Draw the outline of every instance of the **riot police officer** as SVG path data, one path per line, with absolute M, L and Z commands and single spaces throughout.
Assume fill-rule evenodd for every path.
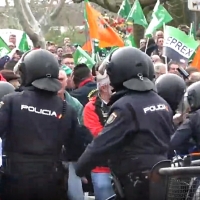
M 188 87 L 184 96 L 184 102 L 189 109 L 189 113 L 187 117 L 184 122 L 180 125 L 172 137 L 171 142 L 171 148 L 172 150 L 176 150 L 183 149 L 188 153 L 189 148 L 196 146 L 199 152 L 200 134 L 200 128 L 199 130 L 200 124 L 199 120 L 200 116 L 200 81 L 199 81 L 195 83 L 194 83 Z M 190 142 L 190 143 L 187 142 L 191 141 Z
M 65 145 L 68 154 L 70 154 L 71 148 L 76 138 L 76 134 L 80 131 L 78 122 L 75 111 L 64 101 L 63 101 L 56 95 L 61 87 L 58 77 L 59 71 L 59 65 L 55 57 L 50 52 L 40 49 L 28 52 L 24 54 L 18 67 L 23 87 L 23 92 L 17 92 L 4 96 L 1 103 L 0 114 L 0 136 L 5 135 L 5 144 L 4 151 L 6 155 L 6 159 L 3 166 L 4 174 L 2 180 L 3 189 L 1 199 L 6 200 L 14 199 L 29 200 L 33 199 L 38 200 L 49 200 L 62 199 L 65 195 L 64 186 L 65 182 L 63 179 L 64 175 L 63 170 L 59 161 L 59 157 L 62 145 Z
M 0 102 L 3 97 L 4 96 L 10 93 L 13 93 L 15 90 L 14 86 L 11 84 L 7 82 L 1 81 L 0 82 Z
M 148 187 L 148 181 L 147 177 L 150 169 L 158 162 L 167 158 L 167 151 L 169 146 L 170 138 L 173 132 L 172 123 L 172 112 L 166 101 L 155 92 L 155 84 L 148 78 L 153 76 L 149 72 L 153 72 L 149 64 L 149 58 L 138 49 L 131 47 L 122 47 L 111 53 L 108 59 L 100 66 L 99 71 L 102 75 L 106 70 L 110 80 L 110 84 L 116 92 L 111 98 L 110 103 L 112 105 L 109 116 L 104 128 L 99 136 L 92 141 L 88 146 L 86 150 L 79 159 L 76 168 L 77 175 L 82 176 L 87 171 L 108 161 L 111 170 L 116 175 L 122 186 L 124 195 L 127 200 L 139 200 L 143 199 L 148 200 L 149 196 Z
M 157 79 L 155 83 L 157 90 L 158 94 L 164 99 L 165 99 L 170 106 L 175 115 L 175 113 L 178 107 L 178 106 L 182 99 L 183 98 L 186 87 L 186 85 L 183 79 L 179 76 L 175 74 L 166 74 L 162 75 Z

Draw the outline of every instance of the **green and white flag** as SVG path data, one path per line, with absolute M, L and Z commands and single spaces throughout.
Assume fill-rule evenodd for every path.
M 18 47 L 20 51 L 25 52 L 29 51 L 30 49 L 28 43 L 27 37 L 26 33 L 23 33 L 23 34 Z
M 174 61 L 180 62 L 181 60 L 185 60 L 187 63 L 192 56 L 199 45 L 199 43 L 198 42 L 194 40 L 194 38 L 187 35 L 182 31 L 174 27 L 169 26 L 165 26 L 164 33 L 164 34 L 163 55 Z
M 87 65 L 88 67 L 88 68 L 92 69 L 95 64 L 95 61 L 90 57 L 88 53 L 86 53 L 79 45 L 73 55 L 74 61 L 76 65 L 79 64 L 83 64 L 83 63 Z
M 168 23 L 173 20 L 172 16 L 169 13 L 160 3 L 160 0 L 157 0 L 157 2 L 153 10 L 152 17 L 152 19 L 150 23 L 145 32 L 145 36 L 148 37 L 152 36 L 155 31 L 160 28 L 164 25 Z
M 129 34 L 128 36 L 127 34 L 124 40 L 125 47 L 126 46 L 136 47 L 137 49 L 137 46 L 135 42 L 134 38 L 132 34 Z
M 125 19 L 126 19 L 129 14 L 130 10 L 131 10 L 131 6 L 129 0 L 123 0 L 123 1 L 118 12 L 118 15 Z
M 10 49 L 3 39 L 0 37 L 0 58 L 8 54 L 11 50 Z
M 145 28 L 149 27 L 148 26 L 148 24 L 146 18 L 144 14 L 141 6 L 139 2 L 139 0 L 135 0 L 135 1 L 126 20 L 128 22 L 134 22 L 132 23 L 137 24 L 143 26 Z

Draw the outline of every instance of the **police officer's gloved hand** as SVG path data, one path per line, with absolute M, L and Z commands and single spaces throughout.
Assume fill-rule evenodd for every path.
M 81 177 L 81 179 L 82 183 L 87 184 L 88 184 L 88 181 L 86 177 Z
M 88 184 L 88 180 L 87 179 L 85 176 L 82 176 L 81 178 L 80 176 L 82 183 L 87 184 Z M 74 163 L 74 167 L 76 170 L 76 163 Z
M 188 114 L 186 113 L 184 114 L 175 114 L 173 117 L 173 119 L 174 125 L 178 126 L 179 125 L 187 118 Z

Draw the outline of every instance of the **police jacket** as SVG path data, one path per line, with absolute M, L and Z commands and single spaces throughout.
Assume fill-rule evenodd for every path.
M 4 151 L 11 160 L 21 161 L 25 162 L 34 159 L 43 161 L 48 160 L 56 160 L 60 153 L 62 145 L 66 146 L 68 156 L 73 152 L 72 145 L 77 142 L 77 135 L 82 133 L 79 127 L 76 113 L 73 108 L 63 101 L 56 95 L 49 94 L 49 93 L 31 88 L 23 91 L 14 93 L 4 96 L 2 103 L 1 101 L 0 116 L 0 138 L 5 132 L 5 140 Z M 83 141 L 79 140 L 79 143 Z
M 124 91 L 120 95 L 121 97 L 111 106 L 110 114 L 105 126 L 100 136 L 96 137 L 79 159 L 76 168 L 77 175 L 81 176 L 85 171 L 89 170 L 98 165 L 102 162 L 109 159 L 112 166 L 111 167 L 114 171 L 118 169 L 123 171 L 123 173 L 141 169 L 149 169 L 156 163 L 159 161 L 167 158 L 167 153 L 170 141 L 170 138 L 173 133 L 172 119 L 173 115 L 171 109 L 164 99 L 162 99 L 159 95 L 152 91 L 143 93 Z M 122 169 L 128 165 L 130 169 Z M 113 96 L 119 95 L 117 94 Z
M 198 149 L 200 148 L 200 120 L 199 122 L 200 114 L 200 109 L 196 111 L 189 114 L 185 121 L 178 127 L 176 131 L 173 135 L 171 139 L 171 150 L 177 150 L 181 153 L 188 153 L 188 150 L 195 145 L 199 148 Z

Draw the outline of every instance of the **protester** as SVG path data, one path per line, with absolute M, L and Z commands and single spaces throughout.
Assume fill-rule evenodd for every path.
M 17 63 L 17 61 L 13 60 L 8 61 L 4 66 L 4 69 L 13 71 L 14 67 Z
M 5 64 L 9 61 L 11 60 L 15 61 L 19 61 L 23 53 L 17 48 L 14 48 L 9 54 L 1 58 L 0 59 L 0 69 L 3 69 Z
M 20 76 L 15 74 L 14 73 L 14 72 L 10 70 L 4 69 L 5 70 L 1 70 L 0 73 L 1 75 L 2 73 L 2 75 L 6 80 L 8 82 L 14 86 L 16 88 L 18 88 L 20 85 L 20 81 L 19 83 Z
M 72 75 L 72 79 L 74 83 L 75 87 L 75 91 L 74 89 L 70 94 L 74 97 L 78 99 L 83 106 L 84 106 L 88 103 L 89 99 L 88 100 L 88 95 L 91 91 L 96 89 L 97 86 L 92 75 L 92 74 L 91 70 L 87 67 L 88 66 L 84 64 L 80 64 L 75 67 Z
M 162 61 L 160 57 L 158 56 L 160 55 L 152 55 L 151 57 L 152 61 L 154 64 L 158 63 L 162 63 Z
M 5 81 L 6 83 L 6 80 L 0 72 L 0 81 Z
M 12 50 L 17 47 L 12 43 L 10 42 L 9 41 L 8 46 L 10 49 L 11 50 Z
M 58 47 L 56 51 L 58 58 L 59 64 L 61 64 L 63 56 L 63 48 L 62 47 Z
M 74 89 L 74 85 L 72 79 L 72 72 L 71 68 L 67 67 L 69 66 L 63 65 L 62 65 L 61 69 L 64 70 L 67 76 L 67 81 L 66 90 L 70 92 Z
M 77 114 L 79 122 L 82 124 L 83 118 L 82 120 L 83 114 L 83 107 L 81 103 L 75 98 L 70 95 L 65 89 L 67 85 L 67 78 L 66 74 L 64 70 L 60 70 L 59 73 L 59 80 L 62 86 L 61 90 L 58 91 L 58 96 L 61 97 L 62 100 L 66 100 L 67 103 L 69 103 L 69 105 L 73 107 Z M 70 199 L 77 200 L 84 200 L 84 196 L 83 192 L 81 179 L 75 174 L 74 167 L 74 162 L 70 162 L 69 165 L 69 169 L 68 188 L 68 196 Z M 70 161 L 72 159 L 68 157 L 68 161 Z M 73 153 L 76 154 L 76 152 Z
M 178 71 L 179 65 L 176 61 L 170 61 L 168 64 L 168 72 L 171 73 L 175 74 L 180 75 Z
M 109 106 L 107 106 L 108 103 L 112 94 L 111 89 L 109 78 L 106 73 L 103 77 L 100 73 L 96 72 L 97 73 L 96 78 L 98 92 L 96 95 L 92 96 L 91 94 L 90 100 L 86 105 L 84 109 L 84 116 L 83 114 L 84 121 L 84 125 L 90 130 L 94 137 L 97 137 L 101 132 L 108 118 Z M 92 174 L 91 174 L 94 191 L 95 199 L 100 200 L 104 200 L 108 198 L 114 194 L 113 188 L 111 184 L 111 177 L 110 170 L 109 168 L 104 166 L 104 167 L 100 166 L 92 170 Z M 105 165 L 107 165 L 106 162 Z
M 11 34 L 9 37 L 9 43 L 11 43 L 15 46 L 13 47 L 16 48 L 16 39 L 17 41 L 16 36 L 15 34 Z
M 167 73 L 167 68 L 165 64 L 161 63 L 157 63 L 155 64 L 154 65 L 155 74 L 156 78 L 155 76 L 156 79 L 160 76 Z
M 145 47 L 147 43 L 146 39 L 141 39 L 140 42 L 140 48 Z
M 200 72 L 192 72 L 186 81 L 187 86 L 189 86 L 194 83 L 198 81 L 200 81 Z
M 62 62 L 61 63 L 62 65 L 66 65 L 72 69 L 73 70 L 75 66 L 74 64 L 74 60 L 72 54 L 64 54 L 62 58 Z

